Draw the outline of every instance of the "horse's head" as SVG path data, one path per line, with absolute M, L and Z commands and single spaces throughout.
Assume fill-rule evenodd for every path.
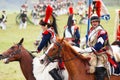
M 0 55 L 0 60 L 3 59 L 4 59 L 4 62 L 7 63 L 8 63 L 12 61 L 18 61 L 21 57 L 20 52 L 21 54 L 21 51 L 22 43 L 24 39 L 22 38 L 18 44 L 15 44 L 12 46 L 6 51 L 1 54 Z
M 54 60 L 61 58 L 61 54 L 60 54 L 62 49 L 63 39 L 62 37 L 62 39 L 58 38 L 57 37 L 56 42 L 52 43 L 46 52 L 45 51 L 46 57 L 45 56 L 44 61 L 47 61 L 47 63 L 52 62 L 54 62 Z

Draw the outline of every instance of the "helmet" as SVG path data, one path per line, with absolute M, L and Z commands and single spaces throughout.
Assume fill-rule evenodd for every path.
M 95 15 L 91 17 L 91 21 L 96 21 L 100 22 L 100 18 L 96 15 Z

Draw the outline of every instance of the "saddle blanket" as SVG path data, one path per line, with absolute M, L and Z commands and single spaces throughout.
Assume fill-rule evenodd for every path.
M 111 68 L 111 70 L 110 68 L 111 72 L 110 70 L 111 74 L 118 76 L 120 76 L 120 62 L 118 62 L 117 63 L 113 57 L 114 62 L 116 62 L 117 66 L 117 68 L 115 68 L 111 65 L 110 64 Z

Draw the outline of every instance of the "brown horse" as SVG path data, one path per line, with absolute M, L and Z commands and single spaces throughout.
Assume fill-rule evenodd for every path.
M 55 68 L 58 63 L 57 62 L 53 63 L 50 63 L 46 68 L 45 65 L 40 63 L 40 60 L 44 58 L 45 54 L 39 57 L 37 57 L 33 58 L 35 57 L 22 46 L 23 40 L 22 38 L 19 43 L 14 45 L 9 49 L 1 54 L 0 55 L 0 60 L 3 59 L 4 59 L 6 64 L 7 63 L 14 61 L 19 61 L 21 68 L 22 71 L 24 76 L 25 76 L 26 80 L 54 80 L 49 73 L 50 70 L 54 68 Z M 65 75 L 64 78 L 64 80 L 68 80 L 68 75 L 66 74 L 68 74 L 66 70 L 63 70 L 65 71 L 61 74 Z
M 58 38 L 57 38 L 56 42 L 52 44 L 46 52 L 46 58 L 45 56 L 44 61 L 45 63 L 54 62 L 54 60 L 61 58 L 63 62 L 64 62 L 68 72 L 71 79 L 72 80 L 95 80 L 95 78 L 94 74 L 89 74 L 86 72 L 88 65 L 88 59 L 87 59 L 79 53 L 74 50 L 65 40 Z M 110 80 L 120 80 L 120 76 L 116 76 L 112 75 L 111 77 L 110 75 Z M 106 80 L 108 80 L 107 76 L 105 79 Z
M 0 59 L 4 59 L 5 57 L 6 61 L 5 59 L 5 63 L 8 63 L 14 61 L 19 61 L 20 65 L 22 71 L 24 76 L 25 76 L 26 80 L 36 80 L 34 76 L 32 70 L 33 72 L 33 66 L 32 68 L 33 64 L 32 66 L 33 58 L 32 54 L 31 56 L 30 54 L 22 45 L 23 39 L 21 39 L 21 41 L 17 44 L 14 45 L 6 51 L 4 52 L 0 55 Z

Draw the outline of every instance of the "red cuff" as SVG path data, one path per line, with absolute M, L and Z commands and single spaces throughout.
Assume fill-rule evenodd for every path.
M 58 63 L 60 70 L 64 70 L 65 68 L 64 62 L 58 62 Z
M 37 53 L 40 53 L 42 51 L 38 50 Z

